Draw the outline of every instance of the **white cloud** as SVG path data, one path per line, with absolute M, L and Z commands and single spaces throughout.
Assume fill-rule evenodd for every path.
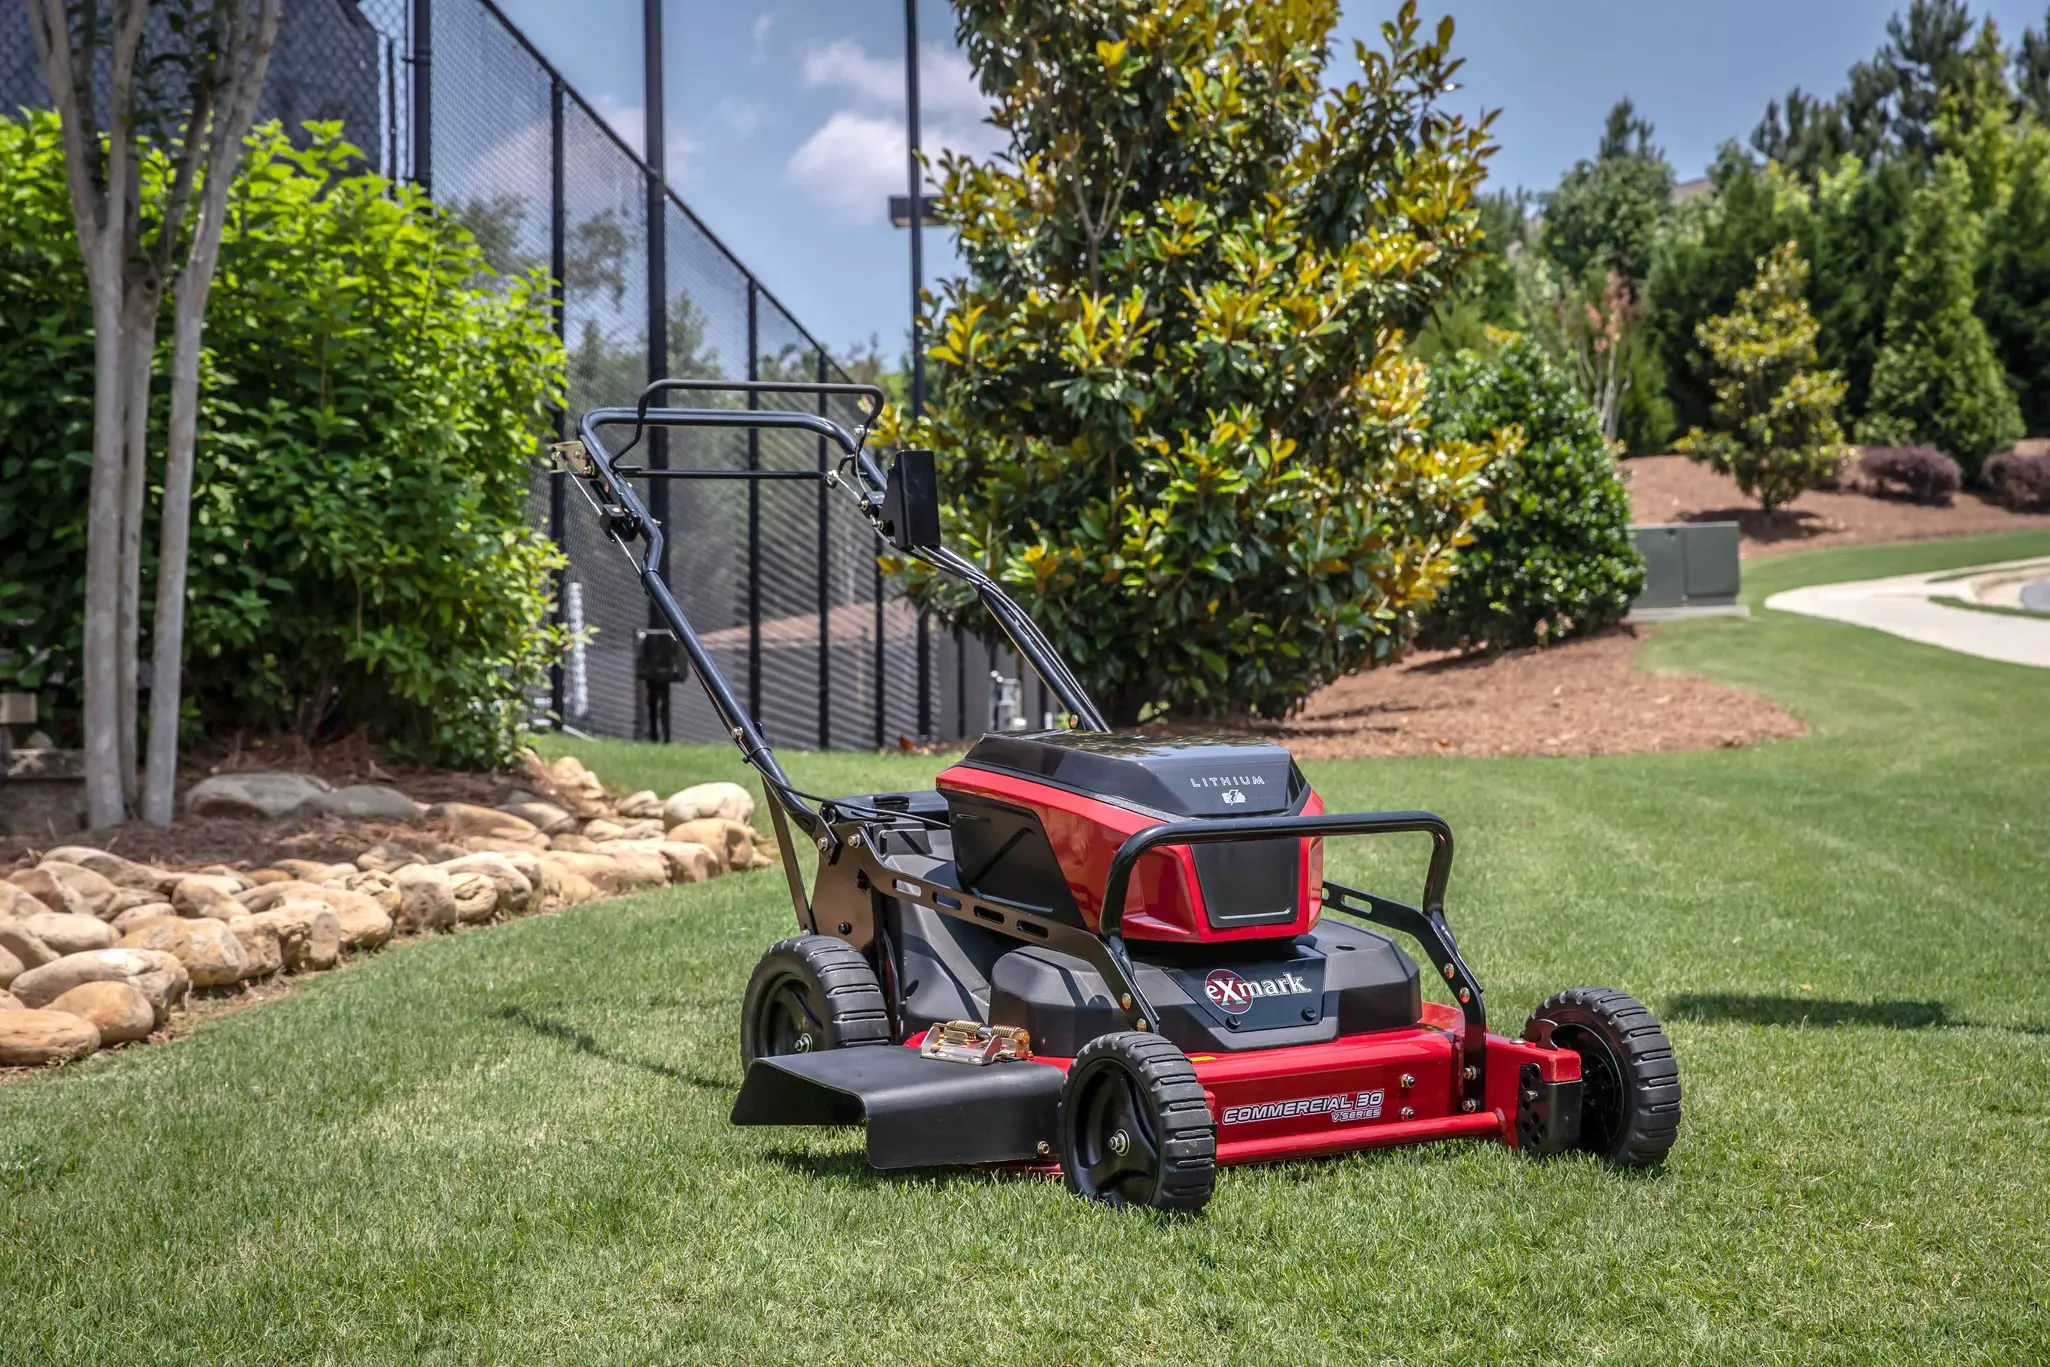
M 802 53 L 801 68 L 806 86 L 844 89 L 868 104 L 904 108 L 905 74 L 900 58 L 872 56 L 857 38 L 841 38 L 825 44 L 808 46 Z M 930 115 L 966 115 L 978 118 L 987 114 L 989 102 L 976 87 L 972 69 L 963 53 L 941 44 L 921 44 L 920 76 L 922 113 Z
M 872 222 L 886 220 L 888 196 L 905 192 L 907 176 L 907 137 L 902 118 L 838 110 L 793 153 L 785 169 L 784 181 L 849 222 Z M 936 161 L 943 150 L 984 156 L 1002 147 L 1002 136 L 985 124 L 937 126 L 925 135 L 922 146 L 929 160 Z
M 593 102 L 597 113 L 637 155 L 645 155 L 645 107 L 638 103 L 628 104 L 608 94 L 601 94 Z M 694 137 L 682 123 L 672 120 L 665 125 L 664 135 L 667 178 L 673 183 L 684 181 L 695 171 L 695 159 L 705 150 L 702 141 Z M 541 132 L 546 137 L 545 125 Z
M 800 68 L 807 87 L 840 89 L 852 96 L 852 106 L 835 111 L 792 155 L 785 169 L 785 182 L 850 222 L 874 222 L 885 218 L 889 194 L 903 194 L 907 177 L 904 72 L 898 59 L 872 56 L 857 39 L 843 38 L 804 49 Z M 985 122 L 989 103 L 976 88 L 966 57 L 948 47 L 921 44 L 922 149 L 931 163 L 946 151 L 982 156 L 1003 149 L 1006 139 Z
M 767 40 L 775 22 L 775 15 L 765 11 L 754 20 L 750 30 L 752 45 L 751 61 L 758 63 L 764 61 L 767 55 Z
M 745 139 L 751 136 L 759 125 L 762 109 L 759 102 L 723 97 L 715 104 L 714 113 L 718 120 L 738 139 Z

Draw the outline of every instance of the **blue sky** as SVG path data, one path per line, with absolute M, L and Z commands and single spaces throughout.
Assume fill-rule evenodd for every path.
M 906 236 L 886 221 L 886 196 L 904 189 L 902 0 L 668 0 L 665 11 L 670 176 L 682 196 L 814 334 L 834 349 L 877 334 L 894 353 L 907 325 L 909 279 Z M 1602 116 L 1620 95 L 1634 98 L 1683 178 L 1699 174 L 1723 139 L 1747 136 L 1768 101 L 1793 86 L 1834 93 L 1849 65 L 1877 48 L 1895 0 L 1424 0 L 1425 11 L 1456 15 L 1467 108 L 1500 107 L 1495 182 L 1544 189 L 1594 145 Z M 580 91 L 638 146 L 642 111 L 639 0 L 498 0 Z M 944 0 L 920 0 L 924 145 L 985 152 L 995 145 L 967 68 L 952 42 L 952 15 Z M 2022 27 L 2044 23 L 2045 0 L 1979 0 L 1973 13 L 1993 16 L 2011 43 Z M 1339 36 L 1369 38 L 1392 4 L 1347 3 Z M 928 279 L 952 262 L 943 233 L 927 230 Z

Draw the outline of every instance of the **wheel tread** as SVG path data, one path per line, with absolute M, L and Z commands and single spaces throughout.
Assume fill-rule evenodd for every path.
M 1626 1121 L 1616 1141 L 1602 1156 L 1619 1166 L 1648 1167 L 1663 1162 L 1676 1140 L 1682 1116 L 1682 1087 L 1679 1068 L 1670 1042 L 1655 1014 L 1639 1000 L 1617 989 L 1581 987 L 1552 994 L 1531 1015 L 1524 1029 L 1525 1038 L 1536 1038 L 1538 1021 L 1575 1026 L 1602 1036 L 1618 1060 L 1626 1095 Z

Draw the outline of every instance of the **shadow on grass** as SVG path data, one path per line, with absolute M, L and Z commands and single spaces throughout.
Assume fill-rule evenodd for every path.
M 1705 993 L 1680 995 L 1672 1000 L 1668 1013 L 1675 1019 L 1720 1023 L 1831 1028 L 1850 1026 L 1867 1026 L 1903 1030 L 1934 1030 L 1980 1028 L 2032 1035 L 2050 1035 L 2050 1027 L 2023 1023 L 1991 1024 L 1958 1017 L 1942 1002 L 1898 999 L 1864 1002 L 1815 997 L 1768 994 Z
M 551 1017 L 539 1015 L 522 1006 L 510 1005 L 499 1008 L 494 1014 L 497 1018 L 543 1037 L 566 1045 L 580 1053 L 609 1062 L 637 1068 L 689 1087 L 719 1091 L 731 1091 L 733 1084 L 728 1080 L 705 1078 L 686 1073 L 670 1065 L 631 1056 L 606 1048 L 593 1036 Z
M 1059 1180 L 1057 1175 L 1021 1165 L 939 1166 L 893 1169 L 872 1168 L 862 1153 L 826 1154 L 794 1149 L 768 1149 L 761 1156 L 798 1174 L 812 1179 L 829 1178 L 898 1185 L 942 1185 L 960 1182 L 1009 1179 Z

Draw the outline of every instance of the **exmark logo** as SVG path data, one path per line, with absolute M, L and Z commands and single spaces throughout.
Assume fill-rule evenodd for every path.
M 1328 1113 L 1334 1125 L 1381 1118 L 1384 1090 L 1365 1091 L 1250 1105 L 1226 1107 L 1219 1118 L 1224 1126 Z
M 1215 969 L 1205 976 L 1204 993 L 1211 1004 L 1230 1015 L 1237 1016 L 1248 1010 L 1256 999 L 1307 994 L 1312 991 L 1310 984 L 1293 971 L 1261 980 L 1248 980 L 1231 969 Z

